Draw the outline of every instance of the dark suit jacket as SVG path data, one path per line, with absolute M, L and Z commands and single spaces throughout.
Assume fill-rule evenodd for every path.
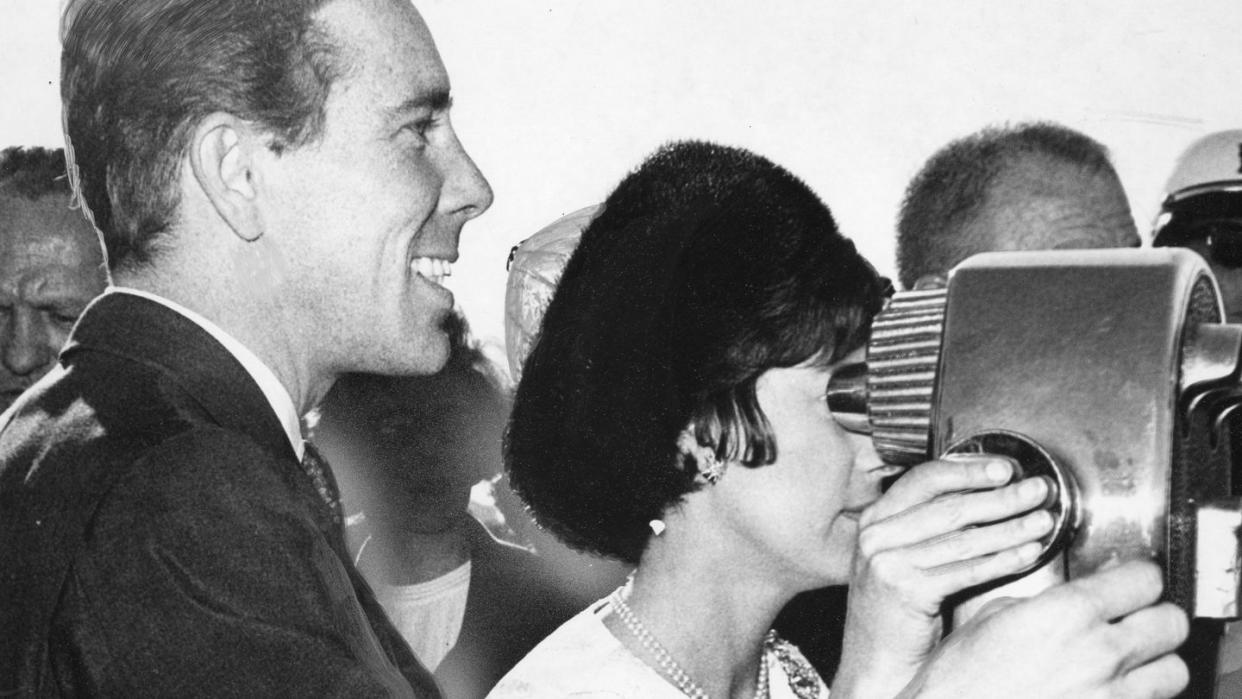
M 480 699 L 539 642 L 580 610 L 580 605 L 570 596 L 560 590 L 545 569 L 543 560 L 526 549 L 494 539 L 482 524 L 475 522 L 471 534 L 471 574 L 462 626 L 456 643 L 436 669 L 435 674 L 446 694 L 453 699 Z
M 62 354 L 61 365 L 22 398 L 0 426 L 0 696 L 440 696 L 433 681 L 398 635 L 346 555 L 339 529 L 301 467 L 279 421 L 257 385 L 228 351 L 193 322 L 157 303 L 129 294 L 108 294 L 95 301 L 82 316 Z

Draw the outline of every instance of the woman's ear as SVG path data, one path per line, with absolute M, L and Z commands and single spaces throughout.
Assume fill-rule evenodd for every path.
M 695 428 L 692 423 L 682 430 L 677 441 L 678 450 L 684 460 L 692 461 L 698 473 L 697 478 L 710 485 L 716 484 L 723 476 L 726 470 L 727 463 L 719 458 L 716 453 L 716 446 L 711 444 L 701 444 L 695 434 Z
M 256 168 L 255 149 L 267 147 L 264 137 L 247 122 L 227 113 L 213 113 L 200 121 L 193 133 L 189 151 L 190 164 L 195 180 L 216 211 L 238 237 L 251 243 L 264 235 L 263 224 L 257 201 L 259 176 Z

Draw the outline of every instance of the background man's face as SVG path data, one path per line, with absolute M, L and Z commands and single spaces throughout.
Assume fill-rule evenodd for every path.
M 465 448 L 449 446 L 441 449 L 423 448 L 408 451 L 402 461 L 388 464 L 389 475 L 384 481 L 385 497 L 378 499 L 368 517 L 406 535 L 428 535 L 443 534 L 462 527 L 469 517 L 468 508 L 472 486 L 481 479 L 479 465 L 465 460 L 468 456 Z
M 422 380 L 427 394 L 419 398 L 423 403 L 419 421 L 395 432 L 392 438 L 399 447 L 394 453 L 380 453 L 380 494 L 368 507 L 368 518 L 373 517 L 390 531 L 412 536 L 444 534 L 462 528 L 470 519 L 468 509 L 472 487 L 482 479 L 491 477 L 503 471 L 500 447 L 508 413 L 507 408 L 499 399 L 499 388 L 492 389 L 480 375 L 451 366 L 448 371 Z
M 1117 178 L 1110 174 L 1085 171 L 1077 166 L 1041 156 L 1033 156 L 1013 165 L 993 190 L 987 209 L 976 223 L 985 239 L 992 241 L 987 250 L 1002 251 L 1139 247 L 1140 240 L 1124 190 Z
M 461 227 L 491 205 L 491 190 L 460 144 L 449 121 L 449 80 L 428 30 L 408 0 L 338 0 L 325 6 L 317 16 L 340 48 L 348 69 L 335 83 L 325 107 L 325 127 L 320 141 L 275 157 L 265 175 L 272 204 L 264 214 L 267 233 L 288 263 L 289 311 L 330 371 L 363 371 L 385 374 L 431 373 L 443 365 L 448 353 L 447 337 L 439 327 L 454 303 L 452 295 L 440 282 L 444 263 L 456 260 Z
M 79 212 L 69 209 L 68 196 L 53 193 L 33 201 L 0 188 L 0 364 L 0 410 L 7 408 L 19 394 L 52 368 L 73 324 L 88 302 L 102 291 L 106 283 L 99 243 L 92 229 Z

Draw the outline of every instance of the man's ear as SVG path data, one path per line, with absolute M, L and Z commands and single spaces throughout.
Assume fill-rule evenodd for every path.
M 203 119 L 194 131 L 189 151 L 191 168 L 198 184 L 221 218 L 227 223 L 237 236 L 248 242 L 252 242 L 264 235 L 263 223 L 257 202 L 259 180 L 256 168 L 255 149 L 267 147 L 261 135 L 247 122 L 227 113 L 214 113 Z

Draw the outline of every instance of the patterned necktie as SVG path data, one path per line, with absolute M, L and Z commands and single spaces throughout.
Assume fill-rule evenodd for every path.
M 304 452 L 301 464 L 303 470 L 308 475 L 321 498 L 328 507 L 335 526 L 340 527 L 343 521 L 342 508 L 338 489 L 332 473 L 327 463 L 319 453 L 312 443 L 304 441 Z

